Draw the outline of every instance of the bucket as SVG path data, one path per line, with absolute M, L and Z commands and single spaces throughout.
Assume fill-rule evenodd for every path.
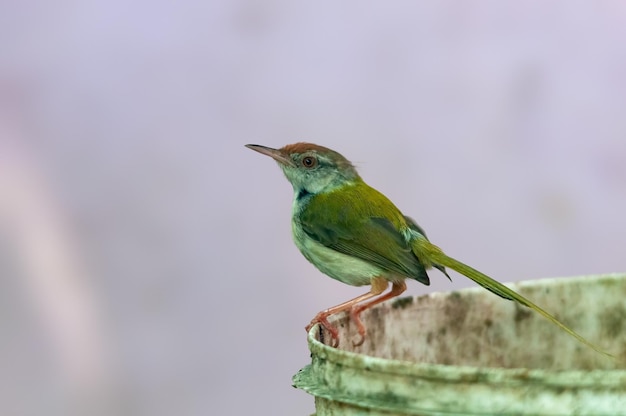
M 604 356 L 579 342 L 530 309 L 500 298 L 481 288 L 396 299 L 361 314 L 369 335 L 360 347 L 354 347 L 351 340 L 358 340 L 356 329 L 344 313 L 330 321 L 339 328 L 340 346 L 332 349 L 330 335 L 317 324 L 307 335 L 312 362 L 293 377 L 294 386 L 315 396 L 316 416 L 467 415 L 626 415 L 626 273 L 528 281 L 510 285 L 592 342 L 617 356 L 616 360 Z

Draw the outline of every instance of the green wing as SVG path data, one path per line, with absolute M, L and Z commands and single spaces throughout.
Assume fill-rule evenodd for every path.
M 398 209 L 386 197 L 364 183 L 346 187 L 338 191 L 313 196 L 298 216 L 304 232 L 311 238 L 329 248 L 367 261 L 387 271 L 415 279 L 426 285 L 430 283 L 426 271 L 399 230 L 403 227 L 407 227 L 406 221 Z
M 408 226 L 415 231 L 416 231 L 422 235 L 427 241 L 429 239 L 428 238 L 425 232 L 422 227 L 421 227 L 410 217 L 406 216 L 404 217 L 406 221 Z M 448 274 L 444 266 L 437 264 L 432 263 L 432 266 L 437 269 L 442 273 L 451 281 L 453 281 L 452 280 Z

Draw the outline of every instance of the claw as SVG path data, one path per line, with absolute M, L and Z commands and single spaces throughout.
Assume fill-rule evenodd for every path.
M 356 346 L 361 346 L 364 342 L 367 334 L 366 329 L 360 318 L 360 314 L 364 309 L 361 307 L 353 307 L 350 311 L 350 318 L 354 324 L 356 324 L 358 332 L 361 338 L 356 342 L 353 341 L 353 346 L 358 347 Z
M 331 346 L 334 348 L 337 348 L 339 345 L 339 339 L 338 337 L 334 337 L 331 332 L 332 344 Z
M 363 344 L 365 340 L 365 336 L 364 335 L 360 335 L 360 339 L 357 341 L 352 341 L 352 343 L 354 347 L 358 347 L 362 345 Z
M 330 333 L 332 341 L 332 347 L 334 348 L 338 347 L 339 343 L 339 337 L 337 328 L 330 323 L 327 319 L 328 315 L 323 313 L 319 313 L 305 328 L 308 333 L 313 326 L 317 324 L 326 329 Z M 322 337 L 319 338 L 323 341 Z

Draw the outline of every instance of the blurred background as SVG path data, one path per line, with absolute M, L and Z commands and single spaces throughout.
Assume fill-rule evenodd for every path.
M 0 2 L 0 413 L 8 415 L 240 415 L 308 415 L 314 411 L 313 398 L 291 387 L 291 376 L 310 361 L 303 327 L 320 310 L 368 291 L 343 285 L 318 273 L 292 245 L 290 231 L 291 188 L 273 161 L 242 147 L 246 142 L 276 147 L 297 141 L 311 141 L 336 149 L 357 165 L 366 182 L 379 189 L 426 229 L 431 240 L 459 259 L 503 281 L 626 271 L 626 200 L 626 6 L 620 1 L 568 2 L 467 2 L 117 1 L 42 1 Z M 408 295 L 470 287 L 470 281 L 454 273 L 452 283 L 435 272 L 430 288 L 409 282 Z

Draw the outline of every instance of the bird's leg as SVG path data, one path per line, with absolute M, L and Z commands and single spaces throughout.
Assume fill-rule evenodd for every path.
M 353 310 L 356 304 L 380 295 L 388 287 L 388 283 L 383 277 L 377 277 L 372 279 L 372 286 L 370 292 L 367 293 L 318 313 L 309 324 L 305 328 L 307 332 L 316 324 L 318 323 L 328 330 L 333 340 L 333 347 L 337 347 L 339 343 L 338 330 L 328 321 L 328 317 L 337 313 L 348 310 Z M 361 321 L 357 321 L 357 327 L 362 327 Z M 360 328 L 358 333 L 361 333 Z
M 356 325 L 361 338 L 357 343 L 353 342 L 353 346 L 359 346 L 363 344 L 366 334 L 366 329 L 360 319 L 360 314 L 364 311 L 380 303 L 397 296 L 404 292 L 406 289 L 406 284 L 403 280 L 399 282 L 394 282 L 391 289 L 388 293 L 362 305 L 355 305 L 351 308 L 350 313 L 351 319 Z M 384 288 L 380 293 L 386 288 L 386 283 Z

